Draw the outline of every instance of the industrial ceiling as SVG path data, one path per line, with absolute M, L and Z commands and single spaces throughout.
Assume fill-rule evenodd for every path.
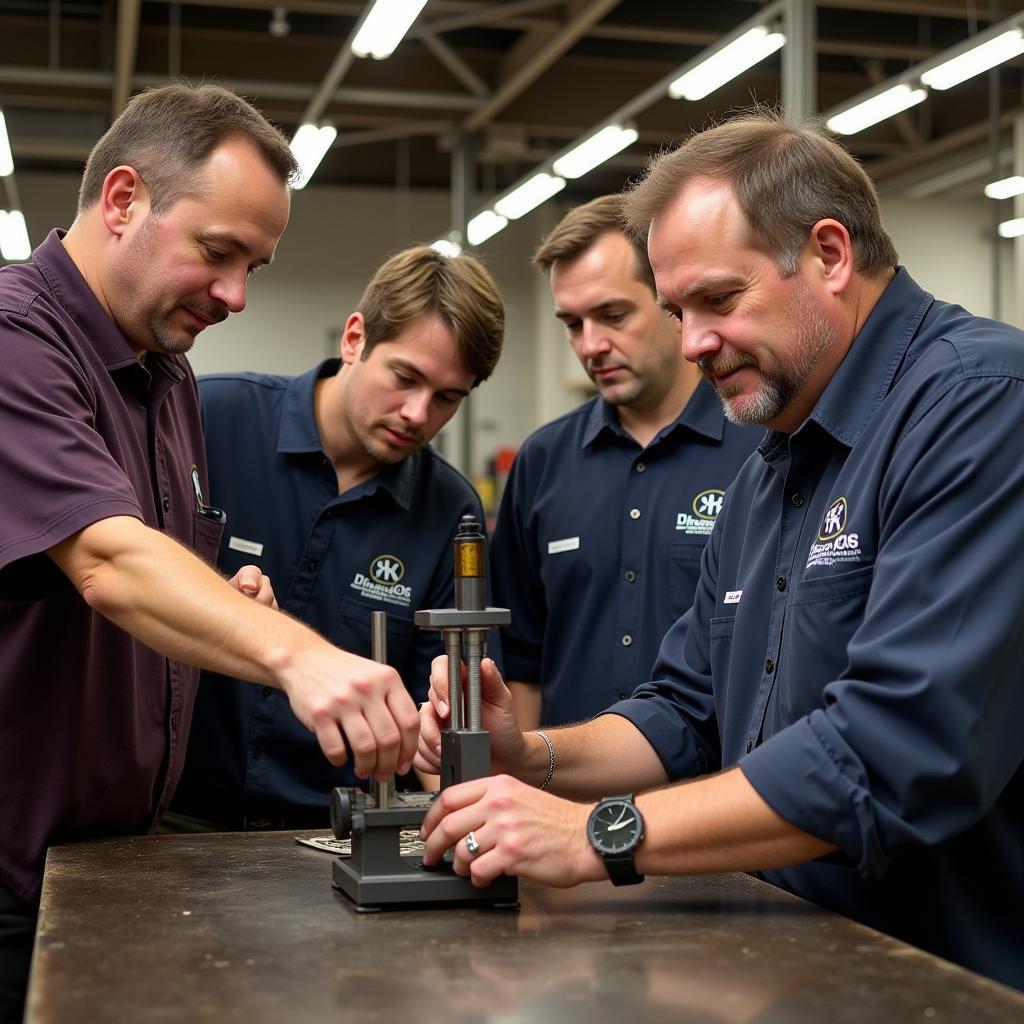
M 319 185 L 450 188 L 455 140 L 468 137 L 475 160 L 472 174 L 479 197 L 496 194 L 762 9 L 754 0 L 431 0 L 392 57 L 379 61 L 353 58 L 346 45 L 365 5 L 351 0 L 191 0 L 0 0 L 0 106 L 6 117 L 17 171 L 79 169 L 90 148 L 132 92 L 174 78 L 218 81 L 250 97 L 289 134 L 309 117 L 334 123 L 340 135 L 315 176 Z M 1021 57 L 845 140 L 880 183 L 940 193 L 979 189 L 997 152 L 1007 159 L 1010 123 L 1023 107 Z M 823 0 L 817 4 L 813 46 L 818 110 L 828 110 L 1024 8 L 1024 0 L 980 4 L 961 0 Z M 633 118 L 640 138 L 627 150 L 569 186 L 566 197 L 579 200 L 616 188 L 641 169 L 647 156 L 739 106 L 780 99 L 780 54 L 776 54 L 701 101 L 657 99 Z

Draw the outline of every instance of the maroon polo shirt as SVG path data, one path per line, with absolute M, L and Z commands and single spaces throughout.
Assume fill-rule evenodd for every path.
M 167 805 L 181 771 L 199 671 L 168 660 L 91 610 L 45 552 L 90 524 L 111 516 L 133 516 L 214 560 L 222 527 L 200 513 L 193 467 L 203 494 L 206 488 L 204 450 L 194 377 L 185 357 L 148 353 L 143 366 L 80 274 L 54 230 L 38 248 L 29 264 L 0 268 L 0 880 L 28 902 L 38 899 L 45 849 L 51 842 L 151 829 Z

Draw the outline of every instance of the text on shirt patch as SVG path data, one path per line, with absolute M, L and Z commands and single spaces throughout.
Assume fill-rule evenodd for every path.
M 568 551 L 576 550 L 580 548 L 580 537 L 576 536 L 548 542 L 548 554 L 555 554 Z
M 736 591 L 729 591 L 725 593 L 723 600 L 723 604 L 736 604 L 740 603 L 743 591 L 741 589 Z
M 238 537 L 230 536 L 228 543 L 229 549 L 238 551 L 256 556 L 261 556 L 263 552 L 264 547 L 263 543 L 253 541 Z
M 708 536 L 712 531 L 715 521 L 723 506 L 724 500 L 724 491 L 720 489 L 707 489 L 696 495 L 692 504 L 692 515 L 687 512 L 677 513 L 676 530 L 684 532 L 689 535 Z
M 367 574 L 357 572 L 349 586 L 364 597 L 392 604 L 409 607 L 412 596 L 412 587 L 401 583 L 405 573 L 404 563 L 397 556 L 390 554 L 383 554 L 374 557 L 371 561 Z
M 842 562 L 859 562 L 862 556 L 858 533 L 846 533 L 849 513 L 847 498 L 841 497 L 831 503 L 824 514 L 816 543 L 812 544 L 809 552 L 806 568 L 818 566 L 830 567 Z

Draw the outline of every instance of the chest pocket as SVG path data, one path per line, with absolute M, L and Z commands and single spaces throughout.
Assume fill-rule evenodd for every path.
M 387 663 L 399 669 L 406 661 L 416 628 L 412 618 L 397 614 L 391 607 L 377 608 L 366 605 L 347 597 L 342 600 L 334 631 L 328 640 L 348 651 L 368 658 L 372 657 L 371 636 L 372 611 L 381 610 L 387 612 Z
M 868 566 L 831 576 L 806 580 L 795 585 L 787 608 L 782 648 L 779 701 L 784 725 L 789 723 L 822 706 L 822 690 L 826 684 L 842 675 L 848 668 L 847 644 L 862 621 L 873 576 L 873 566 Z
M 705 544 L 704 539 L 696 542 L 677 542 L 672 544 L 668 591 L 668 598 L 671 615 L 674 620 L 682 616 L 692 605 L 700 570 L 700 563 Z
M 213 519 L 194 510 L 192 514 L 193 518 L 192 545 L 195 552 L 206 562 L 216 566 L 218 553 L 226 523 Z

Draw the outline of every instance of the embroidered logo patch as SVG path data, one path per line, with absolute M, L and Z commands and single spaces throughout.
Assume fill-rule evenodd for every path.
M 677 514 L 676 529 L 689 535 L 706 536 L 710 535 L 717 517 L 721 511 L 724 503 L 724 490 L 713 488 L 702 491 L 694 497 L 691 508 L 693 513 L 681 512 Z
M 371 560 L 367 574 L 356 573 L 350 585 L 364 597 L 392 604 L 408 607 L 412 597 L 412 588 L 401 582 L 405 574 L 405 566 L 401 559 L 392 554 L 380 554 Z
M 849 510 L 847 499 L 843 496 L 833 500 L 825 511 L 820 527 L 816 544 L 812 544 L 807 558 L 806 569 L 818 566 L 830 567 L 840 563 L 861 561 L 862 557 L 858 534 L 854 532 L 847 533 Z
M 845 497 L 841 497 L 832 503 L 825 513 L 819 533 L 818 540 L 823 542 L 831 540 L 845 531 L 846 527 L 848 511 L 848 505 Z

